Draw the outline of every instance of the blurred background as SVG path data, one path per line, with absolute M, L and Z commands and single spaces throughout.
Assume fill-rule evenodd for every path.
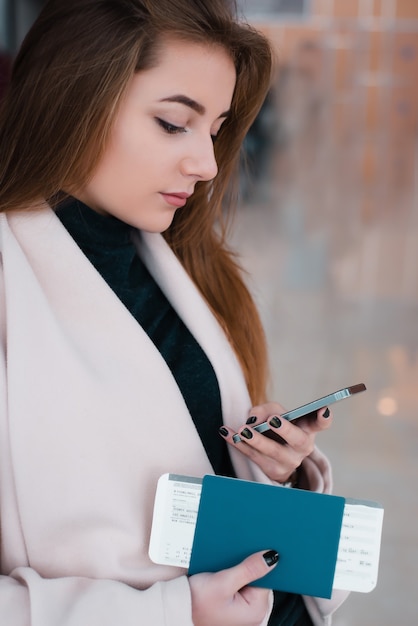
M 270 37 L 276 52 L 276 69 L 271 91 L 247 138 L 241 172 L 241 200 L 232 239 L 249 274 L 249 284 L 259 304 L 270 346 L 272 371 L 271 395 L 289 409 L 346 386 L 364 381 L 367 392 L 334 406 L 334 428 L 320 436 L 319 446 L 330 456 L 334 470 L 335 494 L 380 501 L 385 509 L 378 587 L 369 594 L 353 593 L 334 619 L 334 626 L 412 626 L 418 625 L 418 489 L 418 167 L 418 0 L 240 0 L 242 14 Z M 0 97 L 16 49 L 43 3 L 39 0 L 0 0 Z
M 274 44 L 277 59 L 275 79 L 268 98 L 247 139 L 247 171 L 242 167 L 242 199 L 234 240 L 251 275 L 250 284 L 260 306 L 271 351 L 273 396 L 289 409 L 347 385 L 364 382 L 368 389 L 365 393 L 334 406 L 334 428 L 320 436 L 318 443 L 332 461 L 336 494 L 380 501 L 385 509 L 378 585 L 370 594 L 354 593 L 335 616 L 334 626 L 413 626 L 418 624 L 418 494 L 418 157 L 418 0 L 252 0 L 240 3 L 249 20 L 263 29 Z

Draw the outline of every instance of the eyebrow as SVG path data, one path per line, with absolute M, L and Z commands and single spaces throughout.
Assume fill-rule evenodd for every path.
M 204 115 L 206 113 L 206 109 L 203 105 L 192 99 L 187 96 L 179 94 L 180 95 L 176 95 L 161 99 L 159 102 L 171 102 L 183 104 L 196 112 L 200 115 Z M 218 119 L 221 118 L 225 118 L 229 116 L 231 110 L 227 110 L 219 115 Z

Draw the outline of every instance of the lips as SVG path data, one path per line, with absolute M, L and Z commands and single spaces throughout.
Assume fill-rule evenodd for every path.
M 172 193 L 165 193 L 161 192 L 161 195 L 168 204 L 177 208 L 184 206 L 186 204 L 187 200 L 190 196 L 190 194 L 184 192 Z

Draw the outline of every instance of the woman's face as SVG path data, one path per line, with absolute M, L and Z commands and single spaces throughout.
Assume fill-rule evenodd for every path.
M 162 232 L 169 227 L 176 211 L 184 206 L 188 197 L 193 194 L 196 182 L 212 180 L 218 172 L 212 143 L 230 109 L 236 78 L 234 65 L 226 51 L 219 47 L 180 41 L 167 41 L 161 49 L 158 66 L 137 73 L 132 79 L 119 109 L 108 145 L 89 183 L 74 195 L 98 212 L 112 215 L 138 228 L 151 232 Z

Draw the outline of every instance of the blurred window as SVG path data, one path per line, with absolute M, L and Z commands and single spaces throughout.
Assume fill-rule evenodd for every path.
M 275 19 L 302 18 L 306 18 L 310 13 L 310 0 L 238 0 L 238 5 L 245 16 L 249 18 L 262 18 L 267 17 Z
M 15 54 L 27 32 L 36 18 L 46 0 L 0 0 L 0 48 L 5 49 L 11 54 Z

